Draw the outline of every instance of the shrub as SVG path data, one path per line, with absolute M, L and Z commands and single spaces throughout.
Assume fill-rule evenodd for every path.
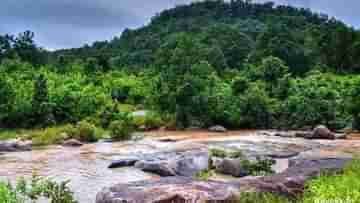
M 96 135 L 96 127 L 93 125 L 85 121 L 82 121 L 77 124 L 77 136 L 80 141 L 91 142 L 96 142 L 98 139 Z
M 145 123 L 144 123 L 146 127 L 146 128 L 150 129 L 154 129 L 159 128 L 162 126 L 162 120 L 159 114 L 152 112 L 148 112 L 145 117 Z
M 221 149 L 213 148 L 214 149 L 210 149 L 210 156 L 215 157 L 221 158 L 225 158 L 227 157 L 227 153 L 226 151 Z
M 130 138 L 133 131 L 134 131 L 134 127 L 132 123 L 126 120 L 118 120 L 112 122 L 109 127 L 110 133 L 111 138 L 114 140 L 125 140 Z
M 35 175 L 34 174 L 30 181 L 27 181 L 23 178 L 19 179 L 16 185 L 16 187 L 12 187 L 10 184 L 6 185 L 0 182 L 0 202 L 5 203 L 13 203 L 36 202 L 40 199 L 46 198 L 52 203 L 77 203 L 73 196 L 73 192 L 69 189 L 68 185 L 69 181 L 65 181 L 58 183 L 51 179 L 41 178 Z
M 0 202 L 5 203 L 21 203 L 19 198 L 17 196 L 15 192 L 14 192 L 9 184 L 6 184 L 2 182 L 0 182 Z
M 66 125 L 68 126 L 49 127 L 44 129 L 33 130 L 29 132 L 33 142 L 33 145 L 38 145 L 36 146 L 44 145 L 59 144 L 63 142 L 66 137 L 62 137 L 64 132 L 69 135 L 73 135 L 68 133 L 70 126 L 71 125 Z
M 272 169 L 272 165 L 275 164 L 275 161 L 271 159 L 267 159 L 257 158 L 257 160 L 255 161 L 246 160 L 246 159 L 240 161 L 240 165 L 251 175 L 256 176 L 262 176 L 272 174 L 275 172 Z

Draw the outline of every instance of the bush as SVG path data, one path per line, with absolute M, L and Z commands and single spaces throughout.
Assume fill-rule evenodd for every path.
M 240 161 L 240 165 L 251 175 L 256 176 L 262 176 L 274 174 L 274 172 L 272 169 L 272 165 L 275 164 L 275 160 L 269 159 L 265 159 L 257 158 L 257 160 L 255 161 L 245 160 L 245 159 Z
M 131 138 L 131 134 L 134 132 L 134 127 L 132 123 L 127 120 L 116 120 L 118 121 L 114 121 L 109 125 L 110 135 L 113 140 L 125 140 Z
M 214 149 L 210 149 L 210 156 L 215 157 L 221 158 L 225 158 L 227 157 L 227 153 L 226 151 L 221 149 L 213 148 Z
M 58 183 L 50 179 L 42 178 L 38 177 L 34 175 L 29 182 L 22 178 L 18 180 L 16 187 L 10 186 L 12 185 L 0 182 L 0 203 L 15 203 L 36 202 L 40 199 L 46 198 L 52 203 L 77 203 L 73 196 L 73 192 L 69 189 L 68 185 L 68 181 Z
M 68 133 L 70 126 L 69 124 L 68 126 L 48 127 L 49 128 L 35 130 L 29 131 L 29 133 L 32 139 L 33 143 L 33 145 L 35 145 L 39 146 L 44 145 L 59 144 L 63 142 L 68 137 L 63 137 L 64 133 L 68 134 L 69 135 L 73 135 Z
M 89 142 L 96 142 L 98 139 L 96 135 L 96 127 L 93 125 L 85 121 L 82 121 L 77 124 L 77 137 L 80 141 Z
M 161 118 L 159 114 L 152 112 L 148 112 L 145 117 L 145 123 L 144 123 L 147 129 L 154 129 L 159 128 L 161 127 L 163 123 Z
M 19 203 L 21 202 L 19 198 L 18 198 L 16 193 L 14 192 L 9 184 L 6 184 L 2 182 L 0 182 L 0 202 L 5 203 Z

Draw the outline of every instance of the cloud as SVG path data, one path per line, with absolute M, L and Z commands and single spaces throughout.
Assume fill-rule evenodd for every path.
M 120 34 L 127 27 L 134 28 L 144 25 L 149 22 L 152 16 L 164 9 L 191 2 L 191 0 L 90 0 L 2 0 L 0 10 L 0 33 L 11 33 L 13 34 L 27 30 L 31 30 L 35 32 L 36 36 L 36 41 L 42 46 L 50 49 L 78 47 L 86 43 L 90 43 L 97 40 L 103 40 L 110 39 Z M 359 0 L 347 0 L 345 5 L 344 1 L 324 0 L 276 0 L 280 3 L 289 3 L 302 6 L 305 4 L 319 11 L 335 15 L 349 23 L 360 27 L 360 13 L 356 11 L 360 9 Z

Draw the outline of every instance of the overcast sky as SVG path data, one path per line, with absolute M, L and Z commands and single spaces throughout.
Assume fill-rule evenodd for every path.
M 176 5 L 188 3 L 192 0 L 1 0 L 0 13 L 0 34 L 9 33 L 13 34 L 27 30 L 35 31 L 36 41 L 40 46 L 51 49 L 78 47 L 97 40 L 108 40 L 121 33 L 124 28 L 135 28 L 143 25 L 149 22 L 150 18 L 155 14 L 166 8 L 174 7 Z M 360 0 L 273 0 L 276 2 L 284 4 L 290 2 L 291 4 L 309 7 L 313 9 L 336 17 L 355 27 L 360 28 Z

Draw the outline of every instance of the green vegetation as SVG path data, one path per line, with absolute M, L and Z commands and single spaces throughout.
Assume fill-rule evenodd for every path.
M 254 3 L 240 0 L 226 1 L 217 0 L 197 2 L 163 11 L 152 19 L 151 24 L 135 30 L 126 29 L 121 36 L 110 41 L 98 42 L 79 48 L 50 52 L 37 47 L 33 40 L 34 34 L 30 32 L 21 33 L 17 36 L 4 35 L 0 36 L 0 127 L 12 129 L 31 128 L 43 128 L 70 124 L 74 125 L 84 120 L 89 123 L 80 127 L 87 135 L 80 138 L 86 141 L 95 141 L 93 127 L 107 130 L 112 122 L 113 135 L 116 139 L 126 137 L 129 130 L 118 126 L 127 125 L 149 129 L 165 126 L 170 128 L 207 127 L 217 124 L 230 128 L 298 128 L 323 124 L 333 129 L 348 127 L 358 128 L 360 124 L 359 108 L 360 60 L 360 32 L 333 18 L 304 9 L 287 6 L 276 6 L 272 3 Z M 134 118 L 129 122 L 124 114 L 130 114 L 137 110 L 146 110 L 152 113 L 144 118 Z
M 211 169 L 209 170 L 207 170 L 201 171 L 194 175 L 196 176 L 194 178 L 201 181 L 205 181 L 210 180 L 208 179 L 215 175 L 215 171 Z
M 14 203 L 37 202 L 40 198 L 44 198 L 48 199 L 52 203 L 77 203 L 73 196 L 73 194 L 70 190 L 68 186 L 68 181 L 58 183 L 50 179 L 41 178 L 34 175 L 31 180 L 27 181 L 23 178 L 18 181 L 14 188 L 11 184 L 7 184 L 0 181 L 0 202 L 5 203 Z
M 244 168 L 245 171 L 248 171 L 249 174 L 255 176 L 263 176 L 270 175 L 276 173 L 272 170 L 272 166 L 276 163 L 275 160 L 270 159 L 266 159 L 258 158 L 254 161 L 247 160 L 245 159 L 240 161 L 240 165 Z
M 294 199 L 289 199 L 285 198 L 272 193 L 244 193 L 240 194 L 240 198 L 239 203 L 256 203 L 260 202 L 269 203 L 303 203 L 326 202 L 352 202 L 356 203 L 360 202 L 360 161 L 359 159 L 354 159 L 345 169 L 343 172 L 335 174 L 324 174 L 317 178 L 307 183 L 306 189 L 304 194 L 302 195 L 303 197 L 296 200 Z

